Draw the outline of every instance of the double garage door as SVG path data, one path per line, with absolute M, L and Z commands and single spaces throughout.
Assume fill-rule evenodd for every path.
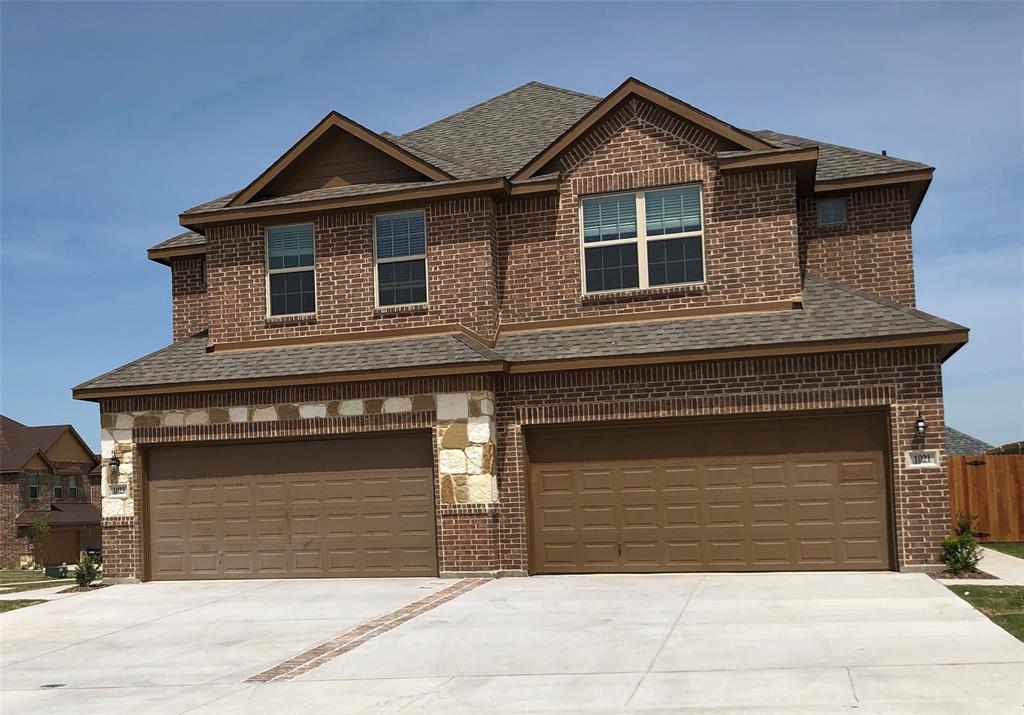
M 156 447 L 147 453 L 149 578 L 157 580 L 369 576 L 428 576 L 437 574 L 435 535 L 432 451 L 428 434 L 219 446 Z
M 527 434 L 531 476 L 531 571 L 538 573 L 827 570 L 884 570 L 891 566 L 886 467 L 887 423 L 882 415 L 861 413 L 693 422 L 671 424 L 540 430 Z
M 887 471 L 887 426 L 879 412 L 806 416 L 624 424 L 603 427 L 549 428 L 528 431 L 530 571 L 536 573 L 828 570 L 889 569 L 892 563 Z M 366 576 L 428 576 L 438 574 L 432 446 L 428 434 L 237 445 L 158 447 L 146 452 L 148 572 L 151 579 L 266 578 Z

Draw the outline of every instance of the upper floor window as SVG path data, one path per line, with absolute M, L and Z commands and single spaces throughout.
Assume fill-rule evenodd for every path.
M 78 492 L 77 477 L 73 475 L 68 477 L 68 496 L 73 499 L 77 498 Z
M 63 493 L 62 478 L 58 475 L 54 475 L 52 479 L 52 490 L 53 499 L 57 500 L 63 498 Z
M 270 316 L 308 314 L 315 313 L 314 228 L 312 224 L 272 227 L 267 229 L 267 291 Z
M 423 210 L 376 215 L 374 229 L 375 275 L 378 307 L 427 303 L 426 250 L 425 217 Z
M 844 224 L 846 221 L 846 202 L 844 198 L 830 198 L 818 200 L 817 204 L 818 218 L 819 225 L 833 225 Z
M 585 293 L 703 282 L 704 278 L 703 234 L 701 187 L 697 184 L 676 187 L 586 198 L 582 200 L 581 212 Z
M 39 475 L 34 473 L 29 475 L 29 497 L 36 500 L 39 496 Z

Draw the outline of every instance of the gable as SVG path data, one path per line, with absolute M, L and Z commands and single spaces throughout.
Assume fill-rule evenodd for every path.
M 22 467 L 23 470 L 34 471 L 49 471 L 50 465 L 37 453 L 30 458 Z
M 631 77 L 610 94 L 557 139 L 530 161 L 512 177 L 512 181 L 523 180 L 543 173 L 544 167 L 549 166 L 554 159 L 582 139 L 596 126 L 625 103 L 640 99 L 655 106 L 728 142 L 724 148 L 735 149 L 760 150 L 773 148 L 770 143 L 743 130 L 739 129 L 688 104 Z
M 411 175 L 415 180 L 423 178 L 437 181 L 451 179 L 451 175 L 382 136 L 335 112 L 331 112 L 254 180 L 226 203 L 225 207 L 238 207 L 257 199 L 286 195 L 320 188 L 371 183 L 388 183 L 405 180 Z
M 428 181 L 429 177 L 378 149 L 337 128 L 331 128 L 310 145 L 307 149 L 261 190 L 253 200 L 283 196 L 318 189 L 370 183 L 386 183 L 402 181 Z
M 94 462 L 94 455 L 81 444 L 68 429 L 45 451 L 47 458 L 56 462 L 67 462 L 90 463 Z
M 587 174 L 618 173 L 622 171 L 623 154 L 628 154 L 631 162 L 642 163 L 648 171 L 667 162 L 675 163 L 682 161 L 711 163 L 716 152 L 732 146 L 730 142 L 648 102 L 635 98 L 622 104 L 545 165 L 538 173 Z

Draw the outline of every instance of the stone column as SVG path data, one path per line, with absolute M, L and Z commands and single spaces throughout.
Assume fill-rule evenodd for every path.
M 471 504 L 490 504 L 496 502 L 494 396 L 491 392 L 480 391 L 464 393 L 442 393 L 437 395 L 437 437 L 440 501 L 442 505 Z

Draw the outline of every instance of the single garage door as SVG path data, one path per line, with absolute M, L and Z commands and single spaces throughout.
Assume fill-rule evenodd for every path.
M 149 504 L 148 542 L 150 578 L 158 580 L 199 579 L 373 576 L 428 576 L 437 574 L 431 447 L 428 435 L 403 434 L 397 436 L 217 446 L 183 446 L 152 448 L 146 455 Z
M 527 433 L 531 478 L 531 569 L 538 573 L 827 570 L 890 569 L 890 550 L 885 417 L 877 412 L 639 425 L 592 428 L 548 429 Z

